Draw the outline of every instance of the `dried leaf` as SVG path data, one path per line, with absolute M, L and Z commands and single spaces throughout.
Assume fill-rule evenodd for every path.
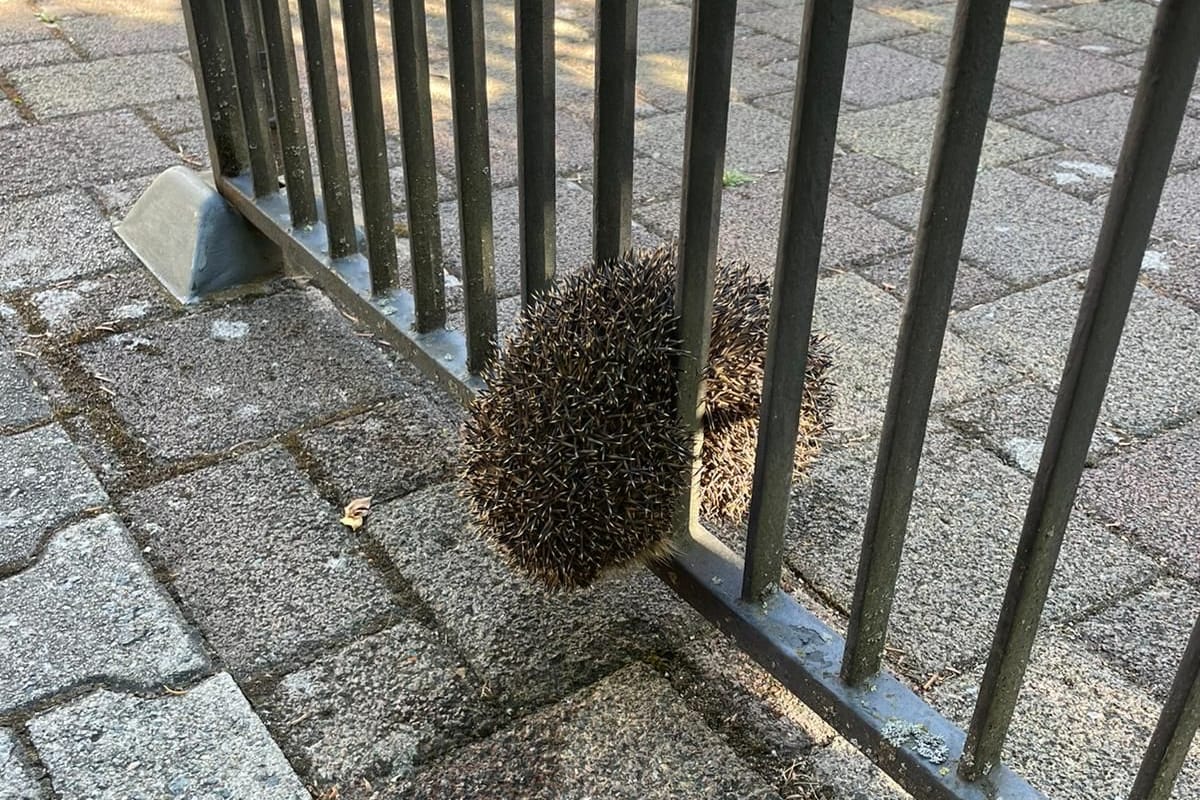
M 365 516 L 369 513 L 371 497 L 353 499 L 344 509 L 344 516 L 340 521 L 344 525 L 356 531 L 362 527 Z

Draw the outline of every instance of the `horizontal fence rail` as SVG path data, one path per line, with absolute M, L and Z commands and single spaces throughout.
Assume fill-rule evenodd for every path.
M 679 504 L 677 553 L 652 566 L 661 578 L 912 794 L 938 800 L 1031 799 L 1043 796 L 1000 761 L 1029 658 L 1200 56 L 1200 2 L 1161 0 L 1152 37 L 970 726 L 965 732 L 936 713 L 914 691 L 881 667 L 916 479 L 1005 30 L 1008 0 L 959 0 L 877 458 L 845 640 L 780 588 L 795 443 L 802 400 L 853 7 L 849 0 L 807 0 L 803 13 L 783 199 L 772 294 L 762 404 L 744 560 L 700 526 L 693 492 Z M 327 0 L 297 0 L 308 92 L 301 91 L 290 4 L 285 0 L 183 0 L 216 188 L 249 222 L 279 247 L 289 265 L 312 278 L 353 318 L 391 342 L 465 404 L 485 388 L 483 376 L 497 349 L 497 312 L 483 0 L 445 0 L 464 331 L 448 330 L 426 10 L 422 0 L 390 0 L 390 13 L 410 283 L 403 289 L 382 91 L 374 3 L 342 0 L 336 16 Z M 737 6 L 729 0 L 695 0 L 692 7 L 676 298 L 684 356 L 679 359 L 678 414 L 700 454 L 705 390 L 703 378 L 711 322 Z M 556 257 L 555 60 L 554 5 L 550 0 L 514 0 L 521 297 L 527 305 L 554 283 Z M 596 2 L 592 248 L 596 259 L 617 257 L 631 245 L 638 3 L 634 0 Z M 1134 782 L 1132 800 L 1166 800 L 1200 722 L 1200 624 L 1198 620 Z M 921 727 L 942 750 L 934 755 L 898 741 L 890 729 L 897 722 Z M 347 81 L 354 150 L 345 141 L 341 81 Z M 339 15 L 346 59 L 339 69 L 333 23 Z

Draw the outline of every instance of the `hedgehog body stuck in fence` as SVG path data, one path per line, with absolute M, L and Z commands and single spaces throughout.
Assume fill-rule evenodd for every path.
M 464 429 L 461 464 L 466 493 L 479 529 L 510 566 L 550 588 L 582 588 L 606 572 L 663 554 L 670 546 L 674 513 L 691 476 L 689 440 L 678 419 L 676 367 L 681 351 L 674 306 L 676 253 L 671 247 L 634 252 L 565 277 L 523 311 L 500 356 L 487 375 L 488 389 L 473 402 Z M 717 263 L 710 348 L 706 372 L 706 403 L 700 483 L 701 516 L 739 520 L 746 514 L 751 492 L 769 318 L 770 286 L 738 262 Z M 818 452 L 829 405 L 828 358 L 820 338 L 812 338 L 795 465 L 801 472 Z

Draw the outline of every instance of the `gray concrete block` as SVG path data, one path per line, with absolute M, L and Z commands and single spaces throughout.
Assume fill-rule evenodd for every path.
M 342 512 L 323 501 L 284 451 L 273 447 L 176 478 L 130 495 L 127 501 L 129 523 L 148 543 L 154 558 L 168 566 L 177 594 L 218 653 L 236 674 L 245 675 L 286 664 L 322 645 L 344 639 L 392 610 L 392 601 L 382 579 L 359 552 L 352 536 L 338 521 Z
M 677 644 L 704 628 L 704 622 L 651 575 L 642 571 L 605 581 L 585 591 L 548 594 L 504 565 L 488 547 L 469 521 L 469 514 L 456 484 L 441 484 L 373 509 L 369 524 L 399 570 L 446 627 L 465 656 L 503 707 L 517 712 L 559 698 L 625 663 Z
M 938 99 L 930 97 L 907 101 L 889 106 L 844 114 L 839 124 L 838 137 L 841 144 L 849 150 L 875 156 L 898 166 L 915 175 L 923 176 L 927 172 L 939 105 Z M 1002 123 L 991 121 L 985 134 L 981 162 L 985 168 L 1033 157 L 1056 149 L 1055 145 Z
M 1166 426 L 1189 418 L 1200 409 L 1200 388 L 1190 377 L 1200 369 L 1200 352 L 1194 347 L 1200 320 L 1194 312 L 1143 287 L 1137 287 L 1100 416 L 1101 423 L 1144 437 Z M 952 330 L 981 347 L 1055 390 L 1065 364 L 1075 318 L 1083 295 L 1080 275 L 1054 281 L 957 314 L 950 320 Z
M 231 677 L 224 672 L 177 696 L 141 697 L 102 690 L 33 718 L 29 724 L 31 735 L 59 796 L 66 800 L 124 800 L 131 797 L 242 797 L 260 800 L 307 800 L 310 796 Z
M 1078 494 L 1079 503 L 1110 524 L 1130 534 L 1152 551 L 1160 555 L 1164 563 L 1171 571 L 1195 579 L 1200 578 L 1200 488 L 1195 481 L 1200 439 L 1200 425 L 1194 422 L 1122 451 L 1096 469 L 1085 472 Z
M 952 310 L 960 310 L 993 300 L 1012 291 L 1012 287 L 969 263 L 959 263 L 951 306 Z M 870 265 L 857 270 L 865 277 L 902 301 L 907 294 L 912 255 L 906 254 Z
M 7 654 L 0 665 L 0 710 L 11 711 L 93 681 L 111 681 L 144 690 L 188 679 L 209 666 L 197 636 L 188 629 L 171 600 L 155 582 L 129 534 L 115 516 L 106 515 L 72 525 L 52 535 L 35 566 L 0 581 L 0 607 L 6 611 L 0 622 L 0 650 Z
M 730 103 L 724 166 L 726 170 L 736 169 L 748 173 L 759 174 L 783 169 L 786 163 L 790 124 L 774 114 L 742 103 Z M 686 112 L 675 112 L 638 120 L 635 124 L 635 148 L 643 154 L 651 156 L 670 166 L 682 168 Z
M 305 776 L 313 786 L 337 785 L 348 789 L 364 781 L 377 782 L 404 776 L 420 765 L 467 738 L 476 738 L 488 732 L 491 712 L 480 696 L 480 688 L 457 656 L 430 631 L 412 623 L 403 622 L 380 633 L 362 639 L 304 669 L 288 674 L 260 704 L 261 713 L 287 752 L 294 753 L 305 766 Z
M 178 163 L 178 157 L 131 111 L 119 111 L 52 121 L 41 125 L 22 125 L 0 130 L 0 174 L 5 175 L 5 197 L 12 200 L 35 194 L 46 194 L 57 189 L 90 187 L 137 175 L 146 175 Z
M 1111 36 L 1131 41 L 1143 45 L 1148 44 L 1155 16 L 1154 6 L 1130 0 L 1110 0 L 1110 2 L 1081 4 L 1053 12 L 1049 17 L 1062 21 L 1079 28 L 1098 30 Z
M 158 458 L 171 460 L 224 451 L 234 445 L 279 434 L 313 420 L 382 400 L 402 386 L 388 358 L 377 347 L 355 335 L 327 298 L 315 290 L 282 293 L 245 304 L 215 308 L 205 313 L 163 322 L 79 346 L 77 351 L 89 372 L 113 380 L 113 407 Z
M 14 202 L 0 208 L 0 292 L 51 284 L 111 270 L 116 267 L 135 264 L 135 260 L 114 234 L 95 203 L 81 191 L 71 191 L 40 198 Z M 63 220 L 69 220 L 69 224 L 59 224 Z
M 1090 204 L 1050 188 L 1032 179 L 1006 169 L 995 169 L 982 172 L 977 180 L 961 255 L 999 278 L 1015 285 L 1029 285 L 1086 268 L 1094 251 L 1102 216 L 1101 211 Z M 876 203 L 872 210 L 894 223 L 916 228 L 923 196 L 920 191 Z
M 109 498 L 94 476 L 80 458 L 74 446 L 57 423 L 0 438 L 0 497 L 4 498 L 3 509 L 0 513 L 0 564 L 9 564 L 32 556 L 42 536 L 57 525 L 87 509 L 106 504 Z
M 30 295 L 30 302 L 46 326 L 46 331 L 56 337 L 70 339 L 95 333 L 103 333 L 138 326 L 172 312 L 176 308 L 157 282 L 143 269 L 123 269 L 76 282 L 42 290 Z
M 1098 55 L 1044 41 L 1015 42 L 1002 49 L 997 78 L 999 82 L 1052 101 L 1063 102 L 1132 86 L 1137 83 L 1138 71 Z M 1068 74 L 1071 79 L 1063 80 Z
M 160 53 L 117 57 L 84 63 L 25 68 L 11 71 L 8 76 L 19 93 L 40 118 L 50 118 L 63 115 L 107 110 L 124 106 L 195 95 L 195 87 L 191 69 L 174 54 Z
M 0 728 L 0 795 L 11 800 L 42 800 L 47 797 L 29 765 L 22 760 L 20 745 L 9 730 Z
M 4 345 L 4 340 L 0 337 L 0 397 L 5 398 L 0 408 L 0 429 L 13 428 L 20 428 L 48 417 L 50 413 L 50 406 L 10 348 Z
M 1097 162 L 1093 157 L 1080 151 L 1067 150 L 1010 165 L 1012 170 L 1036 179 L 1061 191 L 1090 202 L 1110 189 L 1116 168 L 1110 164 Z
M 835 154 L 832 170 L 831 190 L 860 205 L 866 205 L 888 197 L 907 192 L 919 187 L 920 181 L 916 176 L 869 155 L 843 152 Z
M 17 44 L 0 45 L 0 70 L 7 71 L 24 67 L 79 61 L 79 57 L 63 39 L 52 38 Z
M 847 54 L 846 69 L 843 81 L 843 99 L 861 108 L 881 106 L 915 98 L 935 95 L 942 86 L 943 69 L 930 61 L 878 44 L 867 44 L 849 49 Z
M 620 671 L 575 696 L 546 709 L 481 742 L 466 747 L 418 775 L 401 792 L 409 797 L 511 797 L 548 798 L 571 797 L 639 798 L 778 798 L 776 791 L 735 756 L 658 674 L 640 663 Z
M 987 652 L 1006 586 L 1033 480 L 1001 463 L 996 457 L 935 425 L 928 434 L 916 487 L 890 627 L 891 645 L 900 653 L 898 668 L 919 683 L 953 665 L 960 665 Z M 873 440 L 823 454 L 813 466 L 810 482 L 802 484 L 791 513 L 789 563 L 822 595 L 847 610 L 852 597 L 877 447 Z M 1070 523 L 1046 609 L 1047 620 L 1061 620 L 1118 596 L 1155 574 L 1153 561 L 1109 530 L 1078 513 Z
M 181 14 L 148 14 L 139 19 L 125 16 L 95 15 L 66 18 L 59 25 L 65 36 L 88 54 L 90 59 L 99 59 L 143 53 L 161 51 L 176 53 L 188 50 L 188 44 Z

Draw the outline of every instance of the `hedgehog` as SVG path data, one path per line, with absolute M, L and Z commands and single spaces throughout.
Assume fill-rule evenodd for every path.
M 464 492 L 480 532 L 508 565 L 551 590 L 584 588 L 602 576 L 670 553 L 675 511 L 691 480 L 691 441 L 677 414 L 677 362 L 682 353 L 675 310 L 676 249 L 668 246 L 631 251 L 619 258 L 594 263 L 562 279 L 522 311 L 499 356 L 486 371 L 487 388 L 473 400 L 463 428 L 460 469 Z M 737 521 L 745 516 L 751 495 L 770 306 L 770 286 L 740 261 L 717 261 L 710 346 L 705 375 L 704 441 L 699 476 L 701 517 Z M 831 388 L 827 373 L 830 362 L 822 337 L 812 339 L 794 469 L 801 474 L 819 451 L 821 435 L 827 430 Z

